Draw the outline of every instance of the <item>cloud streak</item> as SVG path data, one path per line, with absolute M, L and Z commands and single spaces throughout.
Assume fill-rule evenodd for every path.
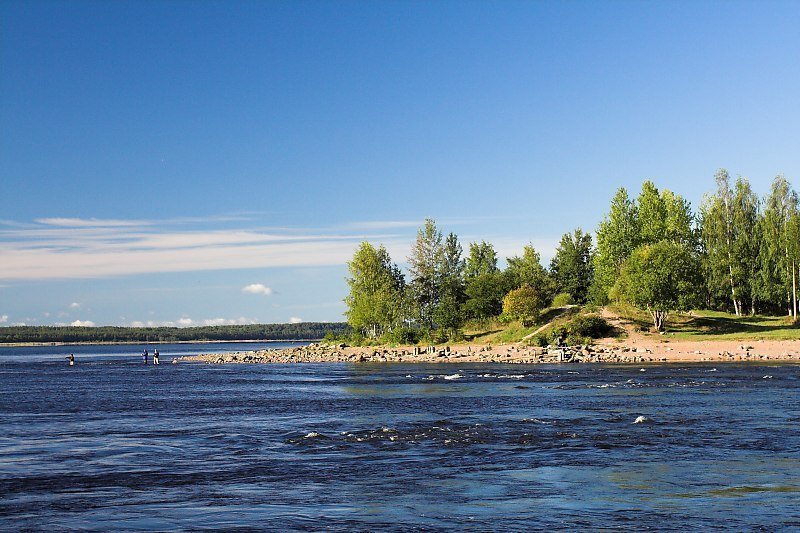
M 153 224 L 151 222 L 136 220 L 123 220 L 103 219 L 89 218 L 91 219 L 71 218 L 41 218 L 34 221 L 38 223 L 49 226 L 76 228 L 120 227 L 132 227 Z
M 9 281 L 104 278 L 159 273 L 287 267 L 310 267 L 341 266 L 347 262 L 360 242 L 365 240 L 385 245 L 396 263 L 404 264 L 414 238 L 408 231 L 393 235 L 378 232 L 383 229 L 416 227 L 421 223 L 409 220 L 352 223 L 349 230 L 342 226 L 311 230 L 272 228 L 268 230 L 247 228 L 202 230 L 171 227 L 167 229 L 168 221 L 41 218 L 34 224 L 8 226 L 0 230 L 0 282 Z M 523 240 L 501 239 L 493 242 L 500 257 L 521 253 Z M 253 284 L 241 290 L 247 293 L 269 296 L 272 290 L 262 284 Z M 555 246 L 548 239 L 533 242 L 546 259 Z M 468 254 L 469 236 L 461 242 Z M 211 221 L 214 217 L 202 217 L 197 220 Z
M 31 225 L 0 230 L 0 280 L 33 280 L 101 278 L 157 273 L 280 267 L 298 267 L 343 265 L 361 240 L 381 241 L 390 246 L 397 243 L 366 231 L 348 233 L 344 231 L 337 232 L 289 230 L 271 230 L 267 232 L 255 229 L 197 230 L 163 229 L 149 221 L 44 218 Z M 269 295 L 269 287 L 252 287 L 247 293 Z

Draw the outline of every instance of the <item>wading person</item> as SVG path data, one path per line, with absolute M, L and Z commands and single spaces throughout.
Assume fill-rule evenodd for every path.
M 147 349 L 145 349 L 142 354 L 143 359 L 143 363 L 146 365 L 148 362 L 148 353 Z
M 158 349 L 155 349 L 153 355 L 153 363 L 154 365 L 158 365 L 159 363 L 159 354 Z
M 74 366 L 75 361 L 74 354 L 71 353 L 67 358 L 69 361 L 69 366 Z

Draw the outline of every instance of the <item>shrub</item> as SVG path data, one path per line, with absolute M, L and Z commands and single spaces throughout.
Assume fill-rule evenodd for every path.
M 574 334 L 569 334 L 566 340 L 566 344 L 569 346 L 587 345 L 592 343 L 592 339 L 589 337 L 582 336 Z
M 568 336 L 568 332 L 567 328 L 563 326 L 553 328 L 551 332 L 550 337 L 550 343 L 554 345 L 558 345 L 563 342 Z
M 552 302 L 552 307 L 564 307 L 568 305 L 571 305 L 575 303 L 573 297 L 568 293 L 558 293 L 554 298 Z
M 420 329 L 404 326 L 395 328 L 391 331 L 384 333 L 381 339 L 383 343 L 406 344 L 414 344 L 418 343 L 422 336 Z
M 363 335 L 358 331 L 353 331 L 350 336 L 349 340 L 352 345 L 356 346 L 360 346 L 364 345 L 365 339 Z
M 518 318 L 522 323 L 523 327 L 527 327 L 535 322 L 538 318 L 540 312 L 544 305 L 543 295 L 541 291 L 527 284 L 509 292 L 505 297 L 503 301 L 503 315 L 513 320 Z
M 603 317 L 592 315 L 583 315 L 575 318 L 570 321 L 567 326 L 567 333 L 573 337 L 588 338 L 592 339 L 606 337 L 614 330 Z
M 540 347 L 545 347 L 549 345 L 550 343 L 549 339 L 545 335 L 539 334 L 541 335 L 537 335 L 531 340 L 533 340 L 533 344 Z
M 510 323 L 515 319 L 507 313 L 503 312 L 497 317 L 498 323 L 506 325 Z

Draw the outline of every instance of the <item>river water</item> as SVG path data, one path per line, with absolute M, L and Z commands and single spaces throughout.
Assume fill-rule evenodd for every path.
M 184 345 L 163 348 L 161 366 L 141 365 L 137 346 L 58 348 L 63 353 L 76 352 L 77 364 L 69 368 L 60 352 L 0 349 L 0 529 L 58 530 L 193 529 L 464 530 L 594 529 L 603 528 L 681 530 L 719 527 L 774 530 L 800 528 L 800 366 L 755 364 L 634 366 L 573 365 L 553 366 L 360 364 L 248 365 L 163 364 L 180 350 L 192 353 L 231 349 L 220 345 Z

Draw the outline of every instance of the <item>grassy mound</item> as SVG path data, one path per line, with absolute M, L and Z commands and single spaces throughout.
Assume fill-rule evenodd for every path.
M 672 313 L 666 323 L 666 335 L 677 340 L 795 340 L 800 339 L 800 323 L 793 323 L 788 316 L 778 316 L 749 315 L 740 317 L 724 312 L 701 310 L 696 310 L 686 313 Z M 613 312 L 630 323 L 638 331 L 644 334 L 654 334 L 652 330 L 653 324 L 648 313 L 628 306 L 617 305 L 608 308 Z
M 465 339 L 470 342 L 483 343 L 506 343 L 525 342 L 529 344 L 540 345 L 556 344 L 560 341 L 572 345 L 589 343 L 593 339 L 618 335 L 622 332 L 616 330 L 595 312 L 594 308 L 582 308 L 577 306 L 547 308 L 541 315 L 537 323 L 529 327 L 525 327 L 519 322 L 502 323 L 497 320 L 469 323 L 465 328 Z

